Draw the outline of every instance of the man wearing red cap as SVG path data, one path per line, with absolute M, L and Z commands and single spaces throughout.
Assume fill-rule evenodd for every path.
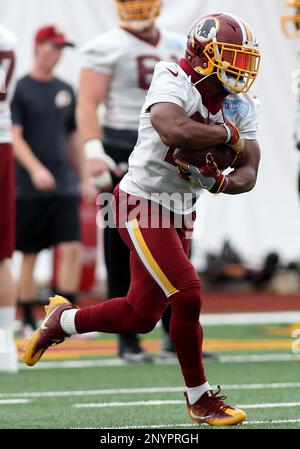
M 43 249 L 60 245 L 61 262 L 58 280 L 58 291 L 70 292 L 71 300 L 75 303 L 80 271 L 80 243 L 78 203 L 79 199 L 79 180 L 85 186 L 84 158 L 76 137 L 75 109 L 76 101 L 72 87 L 63 81 L 55 77 L 53 72 L 62 55 L 63 48 L 74 46 L 57 27 L 50 25 L 38 30 L 35 37 L 35 59 L 30 73 L 19 81 L 12 103 L 13 131 L 16 158 L 17 190 L 17 249 L 24 254 L 19 285 L 19 297 L 24 313 L 24 334 L 31 333 L 35 325 L 32 307 L 35 296 L 35 288 L 33 278 L 33 271 L 38 253 Z M 77 164 L 77 174 L 69 160 L 67 151 L 69 147 L 73 149 L 74 155 L 73 159 Z
M 55 26 L 51 25 L 40 28 L 37 32 L 35 39 L 36 40 L 36 44 L 42 43 L 49 42 L 60 48 L 62 48 L 67 46 L 72 47 L 74 47 L 74 43 L 66 39 L 66 38 L 63 31 L 59 28 Z

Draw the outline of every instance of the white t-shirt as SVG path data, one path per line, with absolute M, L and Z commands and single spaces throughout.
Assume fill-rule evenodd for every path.
M 7 96 L 7 89 L 13 73 L 15 59 L 16 39 L 15 37 L 7 28 L 0 24 L 0 143 L 9 143 L 12 141 L 11 132 L 11 128 L 12 124 L 11 119 L 10 105 Z
M 153 200 L 176 213 L 185 214 L 189 213 L 195 209 L 195 203 L 203 191 L 201 188 L 196 188 L 178 176 L 176 166 L 168 161 L 173 151 L 164 145 L 158 134 L 151 125 L 149 109 L 153 104 L 161 102 L 168 102 L 176 104 L 184 109 L 190 118 L 196 113 L 212 124 L 219 124 L 224 123 L 223 111 L 230 121 L 238 127 L 243 138 L 255 141 L 259 125 L 257 117 L 260 109 L 260 102 L 249 94 L 229 95 L 224 102 L 224 107 L 213 116 L 203 104 L 201 94 L 191 82 L 190 77 L 175 63 L 160 62 L 156 66 L 152 83 L 142 110 L 139 131 L 139 137 L 135 148 L 129 160 L 129 171 L 122 180 L 120 186 L 122 190 L 130 194 Z M 173 195 L 170 203 L 169 195 Z
M 137 130 L 139 126 L 139 120 L 141 109 L 144 103 L 147 92 L 150 86 L 155 66 L 160 60 L 175 61 L 184 56 L 184 50 L 187 39 L 182 35 L 171 32 L 161 31 L 159 41 L 154 45 L 121 28 L 115 28 L 95 38 L 81 49 L 82 62 L 81 67 L 112 75 L 112 80 L 105 103 L 105 111 L 103 125 L 115 129 Z

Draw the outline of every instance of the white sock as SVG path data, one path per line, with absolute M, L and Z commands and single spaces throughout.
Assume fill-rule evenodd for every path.
M 60 318 L 60 323 L 63 329 L 66 333 L 70 335 L 74 335 L 78 333 L 75 326 L 75 316 L 78 311 L 78 309 L 72 309 L 68 310 L 65 310 L 62 314 Z
M 196 387 L 191 388 L 187 387 L 187 391 L 189 402 L 192 405 L 196 403 L 201 396 L 209 390 L 211 390 L 211 388 L 208 382 L 205 382 L 203 385 Z
M 13 328 L 15 320 L 16 314 L 16 308 L 12 306 L 13 307 L 0 307 L 0 328 L 4 329 L 5 328 Z
M 16 313 L 16 307 L 0 307 L 0 353 L 6 353 L 15 350 L 14 333 L 14 325 Z

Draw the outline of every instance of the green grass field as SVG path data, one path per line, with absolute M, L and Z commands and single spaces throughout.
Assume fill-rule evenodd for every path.
M 151 365 L 147 364 L 137 365 L 119 364 L 115 358 L 108 355 L 102 356 L 87 356 L 79 352 L 77 357 L 71 356 L 66 350 L 66 356 L 55 352 L 49 361 L 45 360 L 35 368 L 24 368 L 16 375 L 0 375 L 0 429 L 98 428 L 134 428 L 139 427 L 152 428 L 183 429 L 194 428 L 188 420 L 182 394 L 183 382 L 178 364 L 168 364 L 157 361 Z M 248 421 L 237 429 L 258 428 L 300 428 L 300 363 L 299 356 L 294 356 L 289 345 L 293 344 L 290 334 L 291 326 L 252 326 L 210 326 L 205 329 L 206 343 L 209 350 L 217 350 L 222 357 L 221 362 L 207 362 L 206 367 L 208 379 L 213 386 L 220 385 L 230 404 L 242 406 L 248 415 Z M 159 345 L 160 330 L 156 329 L 149 337 L 151 344 Z M 91 342 L 100 347 L 113 337 L 109 336 Z M 88 367 L 76 367 L 72 361 L 76 357 L 79 365 L 88 360 Z M 251 356 L 255 356 L 255 361 L 251 361 Z

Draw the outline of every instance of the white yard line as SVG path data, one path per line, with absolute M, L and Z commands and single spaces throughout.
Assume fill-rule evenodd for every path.
M 245 409 L 256 409 L 275 408 L 285 408 L 296 407 L 300 407 L 300 402 L 279 402 L 277 403 L 263 403 L 247 404 L 243 404 L 237 405 L 238 408 Z
M 43 361 L 32 367 L 28 367 L 23 363 L 19 363 L 19 369 L 24 370 L 58 369 L 90 368 L 99 367 L 129 367 L 128 363 L 116 358 L 111 358 L 113 359 L 93 360 L 62 361 L 48 362 Z M 267 362 L 283 362 L 300 361 L 300 355 L 277 353 L 279 354 L 262 354 L 240 355 L 226 355 L 220 356 L 220 362 L 223 363 Z M 178 361 L 162 361 L 157 359 L 153 362 L 157 365 L 177 365 Z
M 78 408 L 103 408 L 124 407 L 147 406 L 177 405 L 185 404 L 185 401 L 179 400 L 151 400 L 149 401 L 138 401 L 116 402 L 96 403 L 92 403 L 74 404 L 73 407 Z M 300 402 L 289 402 L 285 403 L 284 402 L 280 403 L 272 403 L 250 404 L 243 404 L 235 406 L 242 409 L 257 409 L 264 408 L 262 409 L 273 408 L 281 408 L 296 407 L 300 407 Z
M 0 400 L 0 406 L 3 405 L 12 405 L 27 404 L 32 402 L 31 400 L 27 399 L 8 399 L 6 400 Z
M 299 309 L 295 311 L 262 312 L 236 313 L 205 314 L 201 314 L 201 323 L 204 325 L 230 325 L 253 324 L 267 324 L 300 323 L 300 314 Z
M 280 353 L 276 354 L 258 354 L 236 355 L 224 355 L 220 356 L 220 363 L 235 363 L 256 362 L 281 362 L 300 361 L 300 355 L 292 354 L 288 354 Z
M 95 403 L 93 403 L 73 404 L 73 408 L 103 408 L 124 407 L 148 406 L 174 405 L 180 405 L 185 403 L 185 401 L 181 400 L 153 400 L 149 401 L 140 401 L 118 402 Z
M 92 427 L 74 428 L 77 429 L 82 429 L 80 430 L 87 429 L 92 430 L 94 429 L 103 430 L 124 429 L 122 430 L 139 429 L 157 429 L 180 428 L 193 428 L 198 429 L 202 427 L 198 425 L 190 423 L 191 424 L 185 423 L 180 424 L 150 425 L 127 426 L 121 427 L 101 427 L 103 428 L 96 427 Z M 300 419 L 289 419 L 287 420 L 281 420 L 249 421 L 245 421 L 242 426 L 265 424 L 263 425 L 272 424 L 281 424 L 296 423 L 300 423 Z
M 126 388 L 108 389 L 90 390 L 58 391 L 36 392 L 5 393 L 0 393 L 0 399 L 13 398 L 36 398 L 59 397 L 69 397 L 92 396 L 122 395 L 143 394 L 179 393 L 185 392 L 185 387 L 151 387 L 149 388 Z M 296 382 L 292 383 L 281 383 L 233 384 L 222 384 L 222 390 L 257 390 L 297 388 L 300 388 L 300 382 Z M 213 389 L 216 389 L 216 386 L 212 386 Z

